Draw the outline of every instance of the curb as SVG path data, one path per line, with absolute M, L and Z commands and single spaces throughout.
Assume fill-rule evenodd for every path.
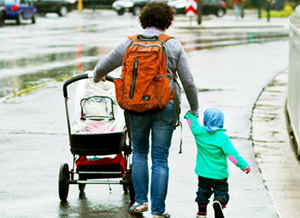
M 252 141 L 256 161 L 261 172 L 266 187 L 270 194 L 279 213 L 281 218 L 300 217 L 299 204 L 300 206 L 300 191 L 297 187 L 297 184 L 300 184 L 300 166 L 299 162 L 296 158 L 290 143 L 287 127 L 285 105 L 287 94 L 287 88 L 288 74 L 287 71 L 279 74 L 263 89 L 254 105 L 251 120 L 251 130 L 250 137 Z

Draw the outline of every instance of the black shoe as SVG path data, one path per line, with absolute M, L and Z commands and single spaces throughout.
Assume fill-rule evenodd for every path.
M 225 217 L 222 210 L 222 206 L 220 202 L 218 201 L 214 201 L 213 203 L 213 207 L 215 215 L 215 218 L 225 218 Z

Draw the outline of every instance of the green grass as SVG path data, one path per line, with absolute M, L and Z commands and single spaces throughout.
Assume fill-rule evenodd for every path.
M 48 83 L 43 83 L 45 84 L 42 84 L 34 86 L 30 85 L 26 85 L 26 88 L 22 90 L 19 91 L 13 90 L 12 89 L 13 95 L 6 98 L 7 100 L 15 97 L 19 97 L 25 94 L 27 94 L 31 92 L 46 86 L 47 84 Z M 57 80 L 55 81 L 58 82 L 64 81 L 74 76 L 73 75 L 69 76 L 55 79 Z
M 284 10 L 280 11 L 275 11 L 271 10 L 270 13 L 270 17 L 273 18 L 286 18 L 290 16 L 291 14 L 295 13 L 295 12 L 290 5 L 288 5 L 284 7 Z M 268 16 L 266 10 L 262 15 L 262 17 L 266 17 Z

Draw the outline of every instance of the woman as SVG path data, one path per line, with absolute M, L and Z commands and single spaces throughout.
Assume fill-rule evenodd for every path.
M 170 100 L 169 104 L 161 110 L 150 113 L 143 113 L 139 114 L 129 112 L 129 118 L 133 150 L 132 163 L 132 171 L 133 183 L 135 191 L 135 202 L 129 210 L 134 213 L 140 213 L 148 210 L 149 173 L 148 169 L 149 137 L 151 132 L 151 157 L 152 161 L 151 190 L 151 213 L 153 218 L 158 217 L 171 217 L 165 210 L 165 203 L 168 187 L 169 170 L 168 163 L 169 150 L 173 132 L 173 117 L 174 109 L 173 100 Z M 179 41 L 171 37 L 165 44 L 168 60 L 167 73 L 171 83 L 170 86 L 177 86 L 178 96 L 180 93 L 178 85 L 172 78 L 173 72 L 177 71 L 178 74 L 185 91 L 190 107 L 192 113 L 198 116 L 198 101 L 197 90 L 189 67 L 187 58 L 183 48 Z M 143 8 L 139 17 L 140 23 L 144 30 L 141 34 L 146 37 L 157 36 L 163 33 L 171 24 L 174 18 L 174 10 L 165 2 L 154 1 L 149 3 Z M 120 43 L 107 55 L 98 62 L 94 70 L 94 81 L 97 82 L 108 73 L 121 65 L 127 46 L 131 43 L 128 37 Z

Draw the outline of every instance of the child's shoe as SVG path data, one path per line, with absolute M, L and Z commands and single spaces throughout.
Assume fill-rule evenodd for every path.
M 131 209 L 129 209 L 131 213 L 139 213 L 143 212 L 148 211 L 148 204 L 146 203 L 139 203 L 135 202 L 130 208 Z
M 202 212 L 198 212 L 196 216 L 196 218 L 206 218 L 206 213 L 205 215 L 203 214 L 199 214 Z
M 206 218 L 206 215 L 200 215 L 198 212 L 196 218 Z
M 172 216 L 165 211 L 163 214 L 159 215 L 152 215 L 152 218 L 168 218 Z
M 218 201 L 214 201 L 213 203 L 213 207 L 215 215 L 215 218 L 225 218 L 225 217 L 222 210 L 222 206 L 220 202 Z

